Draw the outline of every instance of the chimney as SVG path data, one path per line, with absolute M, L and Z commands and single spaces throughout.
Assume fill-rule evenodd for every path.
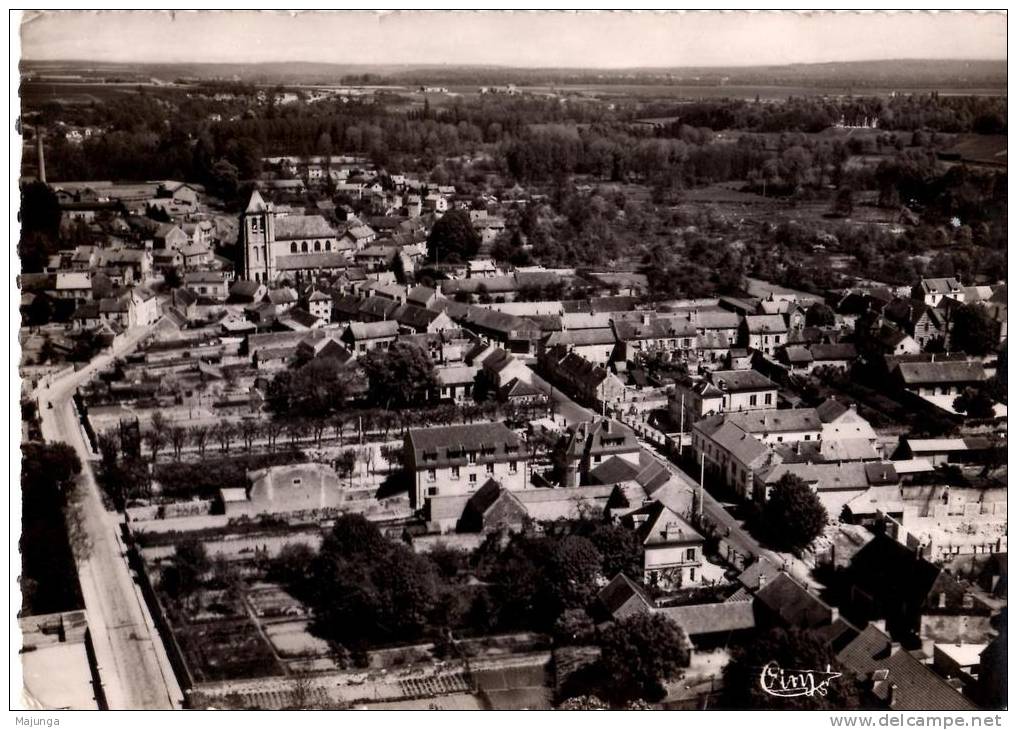
M 838 607 L 833 606 L 831 609 L 831 624 L 835 623 L 839 620 L 840 616 Z
M 764 574 L 760 574 L 757 579 L 757 590 L 761 590 L 765 586 L 767 578 Z
M 886 633 L 886 627 L 884 619 L 877 619 L 879 620 L 874 620 L 869 623 L 881 632 Z
M 888 697 L 888 706 L 892 709 L 896 707 L 897 701 L 897 683 L 891 682 L 889 686 Z
M 36 127 L 37 164 L 38 170 L 38 180 L 44 183 L 46 182 L 46 178 L 43 143 L 43 133 L 40 128 Z

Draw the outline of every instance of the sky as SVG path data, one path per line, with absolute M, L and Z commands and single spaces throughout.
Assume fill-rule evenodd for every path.
M 1006 18 L 1004 14 L 947 13 L 781 12 L 619 12 L 323 11 L 293 12 L 251 11 L 26 11 L 22 20 L 22 57 L 27 60 L 89 60 L 123 62 L 264 62 L 297 61 L 376 64 L 435 64 L 597 68 L 706 66 L 736 66 L 890 59 L 1006 59 Z

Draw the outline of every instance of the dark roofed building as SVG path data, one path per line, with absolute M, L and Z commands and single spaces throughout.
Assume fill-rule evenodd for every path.
M 828 626 L 838 617 L 836 611 L 809 591 L 786 573 L 781 573 L 769 580 L 756 593 L 757 606 L 762 610 L 763 618 L 766 622 L 788 628 L 813 629 Z
M 527 454 L 518 435 L 501 422 L 493 422 L 411 429 L 407 433 L 404 446 L 406 468 L 414 477 L 414 486 L 411 490 L 411 507 L 420 509 L 429 497 L 471 494 L 489 480 L 496 480 L 505 488 L 512 490 L 523 489 L 528 486 L 525 475 Z

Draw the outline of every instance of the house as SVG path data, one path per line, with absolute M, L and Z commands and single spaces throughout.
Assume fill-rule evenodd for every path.
M 616 348 L 617 340 L 613 328 L 609 327 L 578 329 L 555 332 L 548 337 L 544 344 L 545 349 L 561 346 L 577 354 L 592 363 L 603 366 L 609 363 Z
M 328 323 L 303 309 L 295 306 L 286 310 L 278 315 L 276 321 L 276 326 L 282 328 L 294 331 L 304 331 L 312 329 L 318 329 L 323 327 Z
M 706 539 L 682 517 L 657 500 L 629 513 L 622 518 L 622 524 L 635 530 L 643 550 L 643 584 L 666 590 L 671 590 L 695 584 L 702 581 L 703 547 Z
M 226 277 L 222 272 L 202 271 L 189 271 L 183 275 L 183 284 L 201 297 L 215 301 L 224 302 L 228 296 L 228 291 Z
M 694 324 L 685 317 L 663 315 L 654 316 L 645 311 L 637 320 L 621 319 L 611 319 L 618 345 L 617 360 L 629 360 L 640 354 L 662 353 L 671 358 L 689 359 L 696 344 L 698 333 Z
M 710 416 L 707 420 L 716 419 L 724 420 L 733 424 L 746 433 L 753 435 L 763 443 L 771 446 L 782 443 L 811 442 L 818 442 L 821 437 L 823 425 L 815 408 L 799 408 L 797 409 L 757 409 Z
M 975 709 L 974 705 L 958 690 L 890 638 L 876 623 L 871 623 L 838 651 L 836 656 L 839 664 L 844 667 L 849 678 L 863 683 L 867 700 L 865 704 L 893 710 L 923 712 L 946 711 L 969 711 Z
M 602 407 L 609 403 L 618 403 L 625 397 L 625 384 L 613 373 L 604 367 L 590 362 L 578 353 L 568 350 L 562 345 L 557 345 L 545 350 L 539 359 L 541 371 L 560 387 L 579 400 Z
M 210 264 L 213 259 L 213 254 L 208 245 L 204 243 L 189 242 L 179 249 L 179 253 L 183 262 L 185 268 L 192 270 L 200 269 Z
M 822 423 L 822 440 L 826 442 L 852 440 L 857 440 L 875 446 L 878 437 L 870 423 L 863 417 L 858 414 L 856 403 L 845 404 L 833 398 L 828 398 L 815 409 Z
M 456 365 L 436 368 L 435 374 L 439 385 L 438 399 L 443 400 L 449 400 L 456 403 L 464 402 L 472 397 L 477 380 L 478 368 L 464 365 Z
M 808 347 L 812 360 L 812 369 L 829 368 L 840 370 L 848 370 L 858 357 L 855 345 L 851 343 L 815 343 Z
M 773 354 L 778 347 L 787 342 L 788 336 L 788 326 L 783 316 L 778 314 L 746 315 L 740 327 L 740 341 L 742 345 L 769 355 Z
M 404 465 L 414 481 L 410 491 L 412 509 L 421 510 L 429 499 L 437 496 L 466 495 L 478 490 L 481 485 L 492 479 L 508 490 L 522 490 L 528 487 L 525 475 L 528 456 L 519 436 L 503 424 L 495 422 L 409 429 L 404 444 Z
M 872 486 L 888 486 L 900 482 L 890 463 L 884 466 L 858 462 L 831 462 L 827 463 L 782 463 L 762 468 L 755 476 L 754 499 L 760 505 L 768 501 L 774 488 L 787 475 L 799 478 L 813 489 L 831 519 L 838 519 L 845 506 L 853 500 L 867 493 Z
M 994 446 L 993 440 L 982 436 L 969 436 L 971 437 L 919 439 L 901 437 L 899 446 L 893 455 L 893 459 L 921 459 L 935 466 L 946 464 L 969 464 L 984 463 Z
M 356 251 L 361 251 L 369 244 L 377 239 L 377 233 L 369 225 L 355 225 L 346 230 L 342 237 L 352 243 Z
M 780 457 L 775 454 L 761 441 L 722 417 L 711 417 L 695 423 L 692 430 L 692 444 L 697 461 L 701 462 L 706 472 L 732 489 L 741 499 L 752 500 L 754 493 L 755 473 L 770 463 L 779 463 Z
M 189 243 L 189 237 L 180 226 L 172 223 L 162 223 L 156 230 L 154 236 L 154 248 L 170 251 L 178 251 Z
M 526 508 L 518 498 L 517 493 L 503 487 L 493 479 L 489 479 L 482 487 L 468 498 L 456 529 L 461 532 L 479 532 L 486 533 L 506 530 L 512 532 L 522 531 L 531 520 Z
M 889 324 L 882 324 L 871 338 L 871 344 L 879 351 L 889 356 L 902 356 L 919 354 L 922 348 L 917 341 L 905 332 Z
M 671 410 L 676 420 L 683 422 L 687 427 L 708 415 L 736 411 L 776 408 L 778 385 L 756 370 L 741 370 L 719 370 L 708 372 L 704 380 L 694 383 L 678 384 L 669 398 Z
M 955 396 L 963 393 L 966 388 L 975 387 L 986 381 L 987 376 L 980 361 L 936 360 L 926 362 L 899 362 L 893 370 L 892 375 L 896 382 L 905 389 L 920 396 Z
M 373 349 L 386 348 L 396 340 L 399 330 L 399 324 L 393 320 L 386 320 L 377 322 L 352 322 L 345 329 L 341 337 L 342 342 L 353 352 L 361 354 Z
M 416 285 L 408 293 L 406 299 L 406 303 L 422 307 L 431 307 L 437 299 L 437 291 L 433 288 L 421 285 Z
M 530 380 L 532 373 L 527 366 L 502 348 L 494 348 L 480 360 L 473 360 L 474 364 L 479 362 L 485 380 L 496 390 L 501 388 L 511 380 L 516 379 Z M 471 360 L 468 354 L 467 361 Z
M 765 625 L 808 630 L 827 628 L 839 618 L 837 610 L 831 607 L 808 591 L 806 587 L 786 573 L 780 572 L 771 579 L 767 579 L 755 593 L 755 600 L 758 611 L 761 615 L 761 623 Z
M 296 360 L 300 362 L 305 362 L 315 359 L 327 359 L 336 360 L 342 366 L 349 365 L 355 361 L 355 356 L 344 347 L 334 332 L 330 332 L 326 337 L 310 337 L 300 340 L 296 347 L 294 352 Z
M 590 483 L 590 472 L 598 465 L 612 457 L 617 457 L 636 466 L 640 464 L 641 447 L 633 431 L 616 420 L 604 418 L 588 422 L 580 422 L 570 430 L 565 443 L 556 456 L 564 487 L 572 487 Z
M 305 307 L 311 314 L 325 322 L 331 322 L 332 318 L 333 298 L 327 294 L 317 289 L 313 289 L 305 296 Z
M 914 287 L 911 298 L 921 300 L 930 307 L 937 307 L 944 298 L 949 298 L 962 303 L 965 301 L 964 289 L 955 277 L 935 278 L 922 279 L 920 283 Z
M 392 312 L 392 318 L 406 331 L 418 333 L 434 333 L 454 329 L 455 325 L 445 312 L 438 311 L 415 305 L 405 304 L 400 306 Z

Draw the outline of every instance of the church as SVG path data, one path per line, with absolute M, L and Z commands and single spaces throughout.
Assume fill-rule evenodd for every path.
M 325 218 L 320 215 L 279 215 L 256 189 L 252 194 L 241 220 L 241 238 L 243 257 L 243 279 L 268 284 L 283 280 L 294 282 L 313 278 L 323 273 L 334 273 L 349 266 L 351 252 Z

